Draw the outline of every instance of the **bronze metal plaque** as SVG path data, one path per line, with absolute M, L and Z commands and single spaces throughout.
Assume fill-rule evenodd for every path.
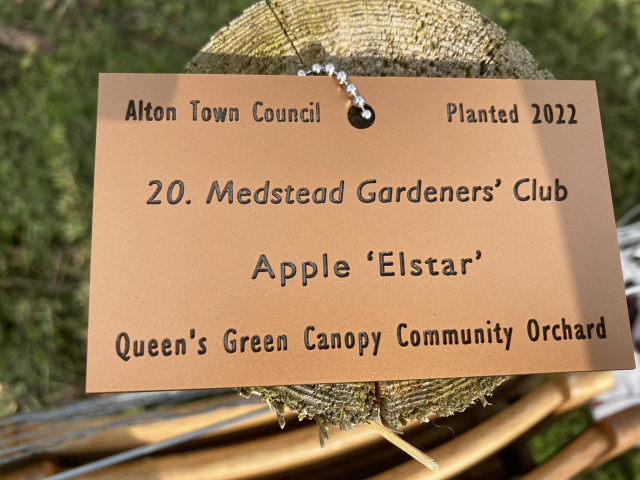
M 104 74 L 100 76 L 88 345 L 87 392 L 103 392 L 393 380 L 634 368 L 634 363 L 599 114 L 595 82 L 396 78 L 354 78 L 375 113 L 375 122 L 367 129 L 355 129 L 348 121 L 349 100 L 334 80 L 326 77 Z

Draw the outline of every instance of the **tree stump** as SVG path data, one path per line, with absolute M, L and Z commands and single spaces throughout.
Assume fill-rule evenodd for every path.
M 456 0 L 267 0 L 256 4 L 214 35 L 211 40 L 184 69 L 188 73 L 261 74 L 295 75 L 300 68 L 309 68 L 314 63 L 330 63 L 354 76 L 413 76 L 436 77 L 553 79 L 548 71 L 538 69 L 533 58 L 526 49 L 516 42 L 506 41 L 506 32 L 470 7 Z M 346 384 L 327 384 L 248 388 L 240 390 L 244 395 L 258 394 L 282 416 L 285 406 L 301 416 L 318 420 L 322 438 L 329 423 L 349 431 L 354 425 L 379 418 L 386 426 L 397 427 L 414 418 L 426 422 L 428 415 L 449 416 L 478 401 L 485 403 L 485 399 L 506 377 L 467 378 Z

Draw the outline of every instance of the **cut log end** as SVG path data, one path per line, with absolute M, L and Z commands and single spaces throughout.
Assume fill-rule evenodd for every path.
M 263 74 L 294 75 L 301 68 L 309 68 L 314 63 L 331 63 L 354 76 L 375 76 L 554 79 L 548 71 L 539 69 L 529 52 L 518 43 L 506 41 L 506 34 L 502 29 L 472 8 L 456 0 L 273 0 L 259 2 L 248 9 L 228 26 L 217 32 L 184 69 L 188 73 Z M 396 427 L 413 419 L 424 420 L 430 415 L 446 416 L 465 409 L 477 401 L 482 402 L 507 377 L 486 377 L 403 382 L 380 382 L 378 396 L 374 383 L 329 385 L 325 384 L 243 389 L 244 394 L 259 393 L 267 402 L 283 404 L 303 417 L 317 418 L 348 431 L 355 425 L 382 419 L 384 424 Z

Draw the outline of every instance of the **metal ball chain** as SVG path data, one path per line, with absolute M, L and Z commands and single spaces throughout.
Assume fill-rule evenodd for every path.
M 352 98 L 352 102 L 354 105 L 362 110 L 361 115 L 364 119 L 370 119 L 372 115 L 371 111 L 365 108 L 365 101 L 363 97 L 359 95 L 356 87 L 353 83 L 349 83 L 347 74 L 343 71 L 336 72 L 334 64 L 319 65 L 321 64 L 314 64 L 310 70 L 298 70 L 298 76 L 305 76 L 313 73 L 316 74 L 326 74 L 327 76 L 334 77 L 338 83 L 342 86 L 348 95 Z

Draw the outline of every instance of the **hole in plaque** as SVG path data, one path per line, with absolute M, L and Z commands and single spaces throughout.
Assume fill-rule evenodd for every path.
M 374 123 L 375 119 L 375 112 L 371 106 L 365 103 L 365 108 L 371 112 L 371 116 L 369 119 L 365 119 L 362 115 L 362 110 L 355 106 L 351 106 L 348 112 L 348 119 L 350 124 L 354 127 L 358 129 L 365 129 L 370 127 Z

